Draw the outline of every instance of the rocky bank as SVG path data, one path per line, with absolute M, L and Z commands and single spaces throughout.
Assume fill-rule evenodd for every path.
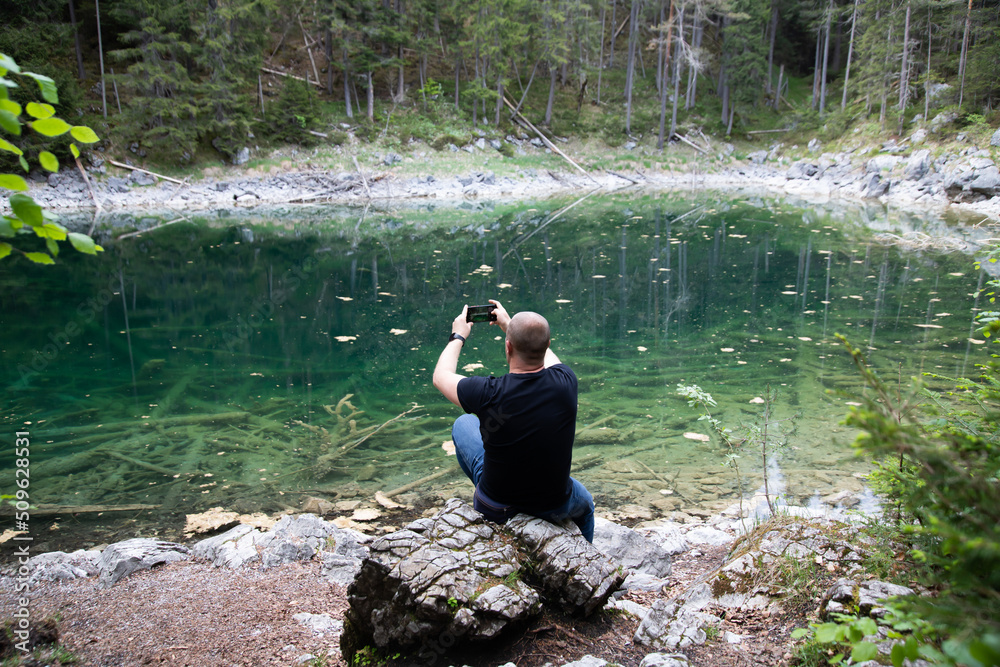
M 266 531 L 242 524 L 187 545 L 139 537 L 88 551 L 41 553 L 22 564 L 8 563 L 0 580 L 3 609 L 15 609 L 25 583 L 30 590 L 32 624 L 56 615 L 57 630 L 32 636 L 42 649 L 55 631 L 63 648 L 87 664 L 287 665 L 347 664 L 345 659 L 359 654 L 393 664 L 564 665 L 599 667 L 608 664 L 684 667 L 691 665 L 777 665 L 791 658 L 791 630 L 842 609 L 878 617 L 882 600 L 914 590 L 873 579 L 865 570 L 875 553 L 854 522 L 830 519 L 836 508 L 787 508 L 767 521 L 742 519 L 737 505 L 705 520 L 681 513 L 629 527 L 599 518 L 591 547 L 572 524 L 559 526 L 521 515 L 502 528 L 486 522 L 463 501 L 452 500 L 392 533 L 373 537 L 313 514 L 286 515 Z M 886 655 L 893 645 L 883 634 L 873 638 Z M 788 576 L 789 571 L 808 572 L 809 586 Z M 816 598 L 803 589 L 827 592 Z
M 499 151 L 525 156 L 552 154 L 539 140 L 522 135 L 490 140 L 480 138 L 464 147 L 450 145 L 442 154 L 416 143 L 404 157 L 392 151 L 365 156 L 361 170 L 341 171 L 315 168 L 309 154 L 292 149 L 277 150 L 268 157 L 280 161 L 280 168 L 252 169 L 242 166 L 209 170 L 200 177 L 166 180 L 145 171 L 116 167 L 98 151 L 89 154 L 88 183 L 79 171 L 66 169 L 56 174 L 32 173 L 31 195 L 45 207 L 66 213 L 99 208 L 101 215 L 122 212 L 180 215 L 224 209 L 318 203 L 388 206 L 406 202 L 537 199 L 555 195 L 638 187 L 652 190 L 751 189 L 790 194 L 812 201 L 876 201 L 899 209 L 964 211 L 1000 221 L 999 129 L 987 146 L 970 145 L 966 137 L 942 134 L 949 119 L 939 117 L 902 139 L 869 145 L 859 139 L 847 148 L 828 152 L 816 138 L 805 149 L 779 142 L 741 156 L 732 144 L 716 142 L 705 155 L 674 146 L 665 154 L 631 142 L 618 149 L 597 150 L 596 155 L 633 154 L 650 167 L 615 170 L 600 169 L 578 170 L 561 160 L 555 168 L 511 168 Z M 341 165 L 360 148 L 356 141 L 333 149 Z M 595 153 L 594 149 L 563 140 L 567 154 Z M 442 176 L 457 159 L 450 156 L 458 153 L 460 168 L 476 165 L 464 173 Z M 691 160 L 682 166 L 667 158 L 682 153 Z

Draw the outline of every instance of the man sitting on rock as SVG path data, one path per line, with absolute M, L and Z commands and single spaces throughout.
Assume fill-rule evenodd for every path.
M 466 377 L 456 373 L 460 352 L 473 327 L 466 319 L 468 305 L 452 323 L 452 334 L 434 369 L 433 384 L 445 397 L 468 413 L 456 419 L 452 432 L 459 465 L 476 486 L 473 507 L 490 520 L 502 524 L 520 511 L 555 523 L 572 518 L 588 541 L 593 542 L 594 506 L 592 496 L 582 484 L 570 476 L 577 411 L 577 378 L 571 369 L 560 361 L 550 347 L 550 328 L 545 318 L 534 312 L 519 312 L 512 318 L 498 301 L 490 300 L 495 307 L 496 323 L 505 334 L 505 352 L 510 372 L 502 377 Z

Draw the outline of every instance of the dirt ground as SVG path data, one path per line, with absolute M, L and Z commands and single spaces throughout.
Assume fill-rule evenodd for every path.
M 296 563 L 263 572 L 254 566 L 238 570 L 218 569 L 206 563 L 184 561 L 130 576 L 108 590 L 97 589 L 94 579 L 42 584 L 34 589 L 31 610 L 33 619 L 56 617 L 63 652 L 44 651 L 42 660 L 21 664 L 117 666 L 170 665 L 197 667 L 232 666 L 343 665 L 336 636 L 316 633 L 292 618 L 297 613 L 327 614 L 341 620 L 347 605 L 346 588 L 320 579 L 318 562 Z M 626 667 L 636 666 L 653 649 L 631 642 L 639 620 L 622 612 L 604 611 L 584 620 L 547 612 L 520 633 L 497 642 L 439 656 L 433 664 L 493 667 L 510 662 L 522 667 L 565 664 L 589 654 Z M 701 667 L 770 667 L 787 663 L 791 655 L 789 633 L 804 622 L 801 615 L 773 616 L 754 613 L 729 613 L 704 645 L 683 650 L 691 665 Z M 724 563 L 726 546 L 690 551 L 675 558 L 669 586 L 659 593 L 630 593 L 625 598 L 649 606 L 658 598 L 669 598 Z M 10 589 L 0 591 L 0 608 L 15 609 L 15 596 Z M 416 664 L 403 658 L 392 660 L 374 660 L 367 664 Z M 743 637 L 738 645 L 726 641 L 727 631 Z M 316 657 L 312 661 L 298 662 L 306 653 Z

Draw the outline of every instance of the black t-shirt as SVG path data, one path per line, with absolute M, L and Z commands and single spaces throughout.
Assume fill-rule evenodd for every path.
M 509 373 L 501 377 L 469 377 L 461 379 L 457 388 L 458 398 L 464 410 L 479 416 L 485 454 L 479 490 L 497 503 L 542 511 L 556 508 L 568 500 L 571 488 L 570 473 L 577 408 L 577 377 L 567 365 L 557 364 L 534 373 Z

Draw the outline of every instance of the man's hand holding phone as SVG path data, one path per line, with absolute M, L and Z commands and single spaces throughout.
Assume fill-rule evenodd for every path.
M 490 299 L 488 302 L 496 308 L 493 312 L 494 316 L 494 322 L 504 332 L 506 332 L 508 323 L 510 322 L 511 317 L 499 301 Z

